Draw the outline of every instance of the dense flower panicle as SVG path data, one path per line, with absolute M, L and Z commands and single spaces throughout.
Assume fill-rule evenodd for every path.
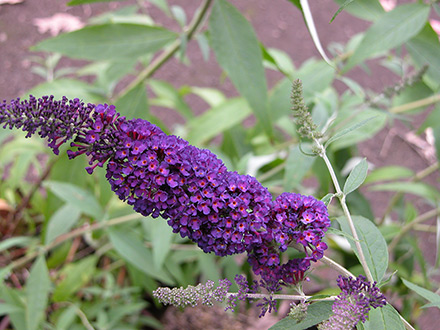
M 355 279 L 343 277 L 340 275 L 337 280 L 338 285 L 342 291 L 338 296 L 332 307 L 333 314 L 330 319 L 319 326 L 319 329 L 326 330 L 351 330 L 360 322 L 365 322 L 371 308 L 376 308 L 385 306 L 387 304 L 385 296 L 380 291 L 375 282 L 373 283 L 368 282 L 364 276 L 360 275 Z
M 176 288 L 161 287 L 154 291 L 153 292 L 153 296 L 159 300 L 163 305 L 172 305 L 178 307 L 195 306 L 199 304 L 210 306 L 212 306 L 214 302 L 220 302 L 224 301 L 228 293 L 228 291 L 232 283 L 227 279 L 222 279 L 219 282 L 218 288 L 214 288 L 214 281 L 209 280 L 204 284 L 199 284 L 196 286 L 192 286 Z
M 208 150 L 196 148 L 181 138 L 167 135 L 156 126 L 145 120 L 138 119 L 128 120 L 118 114 L 113 106 L 103 105 L 84 105 L 77 100 L 69 101 L 65 98 L 60 102 L 53 101 L 53 97 L 36 100 L 31 97 L 29 101 L 21 102 L 17 99 L 7 106 L 5 101 L 0 108 L 0 122 L 11 127 L 22 128 L 32 134 L 38 129 L 42 137 L 48 137 L 52 148 L 57 151 L 56 141 L 61 137 L 63 142 L 70 138 L 75 137 L 71 145 L 77 151 L 68 151 L 70 159 L 85 153 L 89 158 L 90 166 L 86 169 L 91 174 L 96 166 L 102 166 L 108 160 L 106 177 L 119 198 L 133 206 L 134 210 L 146 216 L 161 217 L 167 220 L 173 231 L 196 242 L 204 252 L 212 252 L 220 256 L 247 252 L 252 269 L 268 283 L 279 283 L 294 284 L 303 279 L 304 273 L 310 266 L 310 261 L 320 260 L 327 245 L 321 241 L 330 223 L 325 205 L 313 198 L 292 193 L 284 193 L 273 201 L 270 193 L 253 177 L 228 171 L 224 163 Z M 283 264 L 281 256 L 291 242 L 303 245 L 306 258 L 289 260 Z

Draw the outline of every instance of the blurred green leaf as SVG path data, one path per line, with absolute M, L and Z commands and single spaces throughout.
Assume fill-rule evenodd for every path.
M 345 195 L 347 195 L 358 188 L 364 181 L 367 175 L 368 169 L 368 164 L 366 160 L 366 158 L 363 158 L 353 169 L 350 173 L 344 185 L 343 191 Z
M 347 6 L 343 8 L 345 11 L 359 18 L 370 21 L 374 21 L 381 17 L 385 12 L 382 6 L 378 0 L 356 0 L 350 2 Z M 350 0 L 335 0 L 335 2 L 342 6 Z
M 35 242 L 35 239 L 31 237 L 23 236 L 14 236 L 16 237 L 7 238 L 0 242 L 0 252 L 16 246 L 22 247 L 26 247 L 30 245 L 31 243 Z
M 159 219 L 154 219 L 150 218 L 148 221 L 148 227 L 150 232 L 150 236 L 152 245 L 153 258 L 156 269 L 161 269 L 165 261 L 167 256 L 171 249 L 172 241 L 175 235 L 173 234 L 172 229 L 167 223 L 166 221 L 162 221 Z
M 81 5 L 84 4 L 100 2 L 108 2 L 123 1 L 121 0 L 73 0 L 69 2 L 66 4 L 69 6 Z
M 398 6 L 393 10 L 382 15 L 367 31 L 361 43 L 356 49 L 354 53 L 349 59 L 344 69 L 346 71 L 368 58 L 398 46 L 418 34 L 425 24 L 429 14 L 430 7 L 423 4 L 415 3 Z
M 307 314 L 305 319 L 299 322 L 292 318 L 287 317 L 276 323 L 276 324 L 269 328 L 269 330 L 302 330 L 307 329 L 321 322 L 327 320 L 331 316 L 332 312 L 332 308 L 333 302 L 329 301 L 323 301 L 310 304 L 307 310 Z
M 15 306 L 18 308 L 14 311 L 10 310 L 9 314 L 9 318 L 12 324 L 12 329 L 27 329 L 26 310 L 26 305 L 24 296 L 21 294 L 24 292 L 13 289 L 4 285 L 0 285 L 0 299 L 9 305 Z
M 379 283 L 382 279 L 388 267 L 388 251 L 386 242 L 380 231 L 373 222 L 361 216 L 352 216 L 355 228 L 359 238 L 361 247 L 364 254 L 368 266 L 372 274 L 374 280 Z M 352 233 L 346 217 L 340 217 L 336 219 L 340 224 L 343 231 L 348 235 L 352 235 Z M 359 258 L 356 246 L 354 240 L 348 239 L 349 242 L 353 250 L 358 257 Z
M 191 93 L 195 94 L 201 98 L 212 107 L 214 107 L 218 106 L 223 103 L 227 100 L 225 96 L 220 90 L 212 88 L 195 87 L 191 87 Z
M 436 303 L 440 302 L 440 295 L 437 294 L 431 291 L 417 285 L 403 278 L 400 278 L 407 287 L 421 296 L 432 303 Z
M 363 325 L 365 330 L 404 330 L 406 329 L 400 317 L 398 312 L 396 311 L 392 305 L 388 304 L 383 307 L 379 308 L 371 309 L 368 314 L 368 318 Z
M 156 268 L 151 251 L 147 249 L 138 237 L 134 233 L 127 230 L 110 228 L 109 233 L 110 240 L 118 254 L 125 260 L 146 274 L 156 279 L 168 284 L 173 284 L 173 281 L 170 277 L 164 270 Z
M 326 147 L 333 142 L 341 138 L 345 135 L 351 132 L 356 130 L 365 125 L 370 121 L 374 119 L 374 117 L 370 117 L 360 122 L 343 129 L 337 132 L 326 141 L 325 145 Z
M 194 114 L 189 106 L 185 101 L 182 95 L 170 84 L 164 81 L 154 80 L 149 80 L 149 85 L 155 94 L 156 94 L 157 98 L 151 99 L 150 102 L 153 105 L 167 107 L 176 111 L 179 113 L 187 120 L 194 118 Z
M 96 255 L 91 255 L 80 260 L 74 263 L 69 264 L 64 267 L 59 274 L 62 278 L 54 290 L 52 299 L 56 302 L 59 302 L 67 300 L 71 300 L 73 295 L 80 289 L 88 283 L 92 277 L 95 271 L 98 258 Z
M 115 104 L 117 111 L 128 118 L 136 118 L 149 119 L 149 109 L 145 84 L 141 83 L 117 100 Z
M 0 316 L 7 315 L 7 314 L 14 313 L 22 311 L 22 309 L 20 306 L 4 303 L 0 303 Z
M 44 256 L 39 256 L 31 268 L 29 277 L 26 283 L 26 318 L 27 330 L 34 330 L 39 329 L 39 325 L 44 320 L 45 312 L 48 302 L 48 298 L 51 284 L 49 277 L 49 273 L 46 264 Z
M 428 70 L 424 76 L 424 80 L 433 90 L 437 90 L 440 85 L 440 44 L 438 36 L 428 21 L 422 30 L 406 44 L 406 48 L 412 59 L 418 68 L 420 68 L 425 65 L 428 65 Z
M 295 74 L 295 79 L 300 79 L 302 83 L 303 87 L 303 92 L 304 98 L 306 103 L 313 101 L 315 94 L 323 91 L 332 84 L 335 74 L 335 69 L 323 61 L 317 61 L 312 59 L 305 62 L 299 69 Z
M 340 7 L 333 16 L 330 21 L 331 24 L 334 20 L 339 14 L 341 12 L 350 4 L 356 0 L 346 0 Z
M 43 40 L 31 49 L 38 51 L 57 52 L 72 58 L 92 60 L 105 60 L 123 58 L 137 58 L 148 53 L 152 53 L 159 50 L 177 37 L 175 33 L 160 27 L 153 27 L 144 25 L 121 23 L 90 26 L 49 39 Z
M 370 190 L 375 191 L 392 191 L 399 192 L 416 195 L 427 199 L 434 202 L 440 200 L 440 192 L 431 186 L 427 184 L 419 182 L 393 182 L 389 183 L 386 183 L 374 185 L 369 187 Z
M 49 219 L 46 230 L 45 240 L 45 244 L 47 245 L 61 235 L 68 232 L 76 223 L 79 219 L 81 213 L 77 206 L 67 203 L 53 214 L 53 216 Z
M 257 38 L 251 24 L 244 18 L 238 10 L 225 0 L 218 0 L 214 3 L 211 15 L 209 27 L 211 41 L 211 45 L 215 53 L 218 62 L 228 75 L 239 92 L 245 97 L 266 133 L 271 137 L 273 133 L 268 108 L 267 87 L 265 75 L 262 62 L 263 61 L 261 49 Z
M 300 150 L 298 144 L 290 149 L 289 155 L 286 161 L 286 165 L 284 175 L 284 191 L 291 191 L 296 188 L 300 185 L 304 177 L 308 172 L 311 168 L 316 158 L 304 155 Z
M 63 182 L 51 181 L 45 181 L 43 185 L 47 188 L 51 190 L 54 194 L 64 201 L 84 213 L 95 218 L 100 221 L 104 215 L 104 211 L 94 196 L 90 192 L 79 187 L 73 184 Z
M 207 111 L 201 115 L 189 121 L 187 126 L 188 132 L 186 139 L 193 144 L 200 145 L 205 143 L 219 134 L 230 128 L 240 123 L 252 113 L 246 101 L 241 98 L 236 98 L 234 99 L 230 99 L 219 105 Z
M 372 170 L 368 175 L 364 182 L 365 184 L 370 183 L 376 183 L 374 182 L 393 180 L 408 178 L 414 175 L 414 172 L 410 169 L 405 167 L 399 166 L 385 166 Z
M 90 85 L 82 81 L 78 80 L 64 78 L 64 79 L 55 80 L 48 82 L 42 83 L 34 87 L 28 91 L 28 94 L 38 97 L 49 95 L 54 95 L 56 99 L 60 99 L 64 96 L 70 99 L 78 98 L 82 100 L 87 103 L 104 103 L 105 101 L 104 97 L 95 93 Z

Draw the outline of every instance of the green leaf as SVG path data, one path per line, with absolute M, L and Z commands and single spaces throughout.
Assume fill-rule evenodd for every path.
M 300 79 L 302 83 L 303 87 L 303 92 L 304 98 L 306 103 L 313 101 L 314 97 L 317 93 L 321 92 L 331 85 L 335 76 L 335 71 L 333 67 L 329 66 L 326 62 L 322 61 L 318 61 L 311 59 L 304 63 L 301 67 L 295 74 L 295 79 Z
M 424 80 L 432 89 L 437 90 L 440 85 L 440 42 L 437 34 L 433 29 L 431 25 L 427 22 L 423 29 L 413 38 L 406 43 L 406 48 L 412 59 L 418 68 L 420 68 L 425 65 L 428 65 L 428 70 L 424 76 Z
M 1 252 L 15 246 L 23 247 L 27 247 L 28 246 L 33 242 L 36 240 L 32 238 L 24 236 L 15 236 L 17 237 L 13 237 L 3 240 L 0 244 L 0 252 Z
M 383 15 L 369 28 L 360 44 L 356 49 L 354 53 L 349 59 L 344 69 L 346 71 L 368 58 L 396 47 L 402 44 L 414 36 L 418 34 L 425 24 L 429 14 L 430 7 L 419 3 L 411 3 L 413 4 L 400 5 L 393 10 Z
M 136 118 L 149 119 L 149 109 L 147 97 L 146 90 L 144 83 L 141 83 L 117 100 L 115 103 L 116 108 L 120 113 L 128 118 Z
M 165 261 L 167 256 L 171 249 L 172 240 L 174 235 L 170 226 L 166 222 L 159 219 L 149 219 L 149 227 L 152 246 L 153 257 L 154 263 L 157 269 L 161 269 Z
M 425 198 L 434 202 L 440 199 L 440 193 L 436 189 L 429 185 L 424 183 L 418 182 L 393 182 L 389 183 L 380 184 L 369 187 L 370 190 L 375 191 L 390 191 L 401 192 L 409 194 L 417 195 L 421 197 Z
M 287 0 L 290 2 L 294 5 L 299 9 L 301 10 L 301 7 L 300 0 Z
M 188 134 L 185 138 L 193 144 L 198 145 L 204 144 L 226 130 L 240 123 L 251 114 L 251 110 L 245 100 L 241 98 L 237 98 L 233 99 L 230 99 L 219 105 L 207 111 L 201 115 L 188 122 Z
M 356 0 L 350 2 L 347 6 L 343 8 L 345 11 L 359 18 L 370 21 L 374 21 L 381 17 L 385 12 L 382 6 L 378 0 Z M 335 0 L 335 2 L 342 6 L 350 0 Z
M 344 194 L 347 195 L 358 188 L 364 181 L 367 176 L 368 168 L 368 164 L 365 158 L 364 158 L 355 166 L 349 175 L 345 183 L 343 190 Z
M 257 38 L 251 25 L 241 14 L 238 10 L 225 0 L 219 0 L 214 3 L 210 19 L 209 27 L 212 48 L 220 65 L 230 78 L 237 89 L 247 100 L 252 110 L 267 134 L 272 137 L 272 127 L 268 109 L 267 85 L 263 65 L 263 61 L 261 49 Z
M 54 38 L 43 40 L 31 49 L 38 51 L 57 52 L 72 58 L 92 60 L 103 60 L 123 58 L 137 58 L 146 54 L 155 52 L 177 38 L 177 34 L 163 28 L 134 24 L 118 23 L 116 24 L 108 24 L 89 26 L 79 30 L 60 35 Z
M 333 302 L 327 301 L 321 301 L 323 302 L 312 303 L 308 308 L 306 317 L 303 321 L 299 322 L 291 318 L 287 317 L 276 323 L 276 324 L 269 328 L 269 330 L 302 330 L 310 328 L 319 323 L 328 319 L 332 313 L 332 308 Z
M 64 96 L 70 99 L 78 98 L 82 100 L 87 103 L 102 103 L 106 100 L 100 95 L 94 94 L 90 85 L 82 81 L 71 79 L 59 79 L 40 84 L 28 91 L 28 93 L 38 98 L 45 95 L 54 95 L 56 99 L 60 99 Z
M 163 282 L 169 284 L 173 284 L 173 281 L 168 274 L 164 271 L 156 268 L 154 262 L 153 257 L 150 250 L 144 246 L 144 245 L 134 233 L 127 230 L 110 228 L 109 233 L 110 240 L 115 249 L 122 258 L 141 271 L 145 274 Z
M 220 90 L 212 88 L 195 87 L 191 87 L 191 93 L 192 93 L 198 96 L 202 99 L 212 107 L 214 107 L 218 106 L 226 101 L 227 99 L 223 93 Z
M 408 178 L 413 176 L 414 172 L 410 169 L 405 167 L 399 166 L 386 166 L 374 170 L 370 172 L 364 182 L 365 184 L 370 183 L 389 180 L 394 180 Z
M 356 0 L 346 0 L 340 7 L 337 11 L 333 16 L 330 21 L 330 23 L 332 23 L 339 13 L 343 11 L 345 7 L 346 7 L 350 4 Z
M 388 304 L 383 307 L 370 310 L 369 317 L 363 325 L 365 330 L 405 330 L 405 327 L 398 313 L 392 305 Z
M 284 191 L 291 191 L 296 188 L 300 185 L 304 177 L 310 169 L 315 161 L 315 157 L 305 156 L 300 150 L 298 145 L 290 149 L 289 155 L 286 161 L 286 164 L 284 176 Z
M 53 294 L 53 299 L 55 302 L 59 302 L 71 299 L 71 296 L 77 292 L 81 288 L 89 282 L 93 275 L 95 271 L 96 265 L 98 258 L 94 255 L 81 259 L 75 263 L 67 264 L 63 269 L 60 273 L 63 279 L 58 284 Z
M 365 125 L 370 121 L 376 117 L 370 117 L 360 122 L 343 129 L 344 130 L 339 131 L 334 135 L 327 140 L 325 144 L 325 148 L 326 147 L 331 143 L 339 139 L 345 135 L 351 132 L 356 130 L 361 127 Z
M 58 197 L 87 215 L 95 217 L 98 220 L 102 220 L 104 214 L 104 210 L 102 208 L 99 204 L 96 198 L 90 192 L 83 189 L 73 184 L 61 182 L 53 181 L 47 181 L 42 185 L 49 189 Z
M 74 205 L 67 203 L 55 212 L 48 222 L 45 238 L 45 244 L 47 245 L 61 235 L 68 232 L 76 223 L 79 219 L 81 213 L 79 209 Z
M 22 307 L 16 305 L 4 303 L 0 303 L 0 316 L 6 315 L 12 313 L 20 312 L 22 311 Z
M 48 271 L 44 257 L 45 256 L 40 256 L 35 262 L 32 267 L 26 285 L 26 318 L 27 330 L 34 330 L 38 329 L 40 324 L 44 317 L 48 301 L 48 296 L 51 284 Z
M 386 241 L 379 230 L 373 222 L 361 216 L 352 216 L 355 228 L 359 238 L 361 247 L 365 257 L 368 266 L 372 274 L 374 280 L 379 283 L 382 279 L 388 266 L 388 253 Z M 340 217 L 336 219 L 340 224 L 343 231 L 348 235 L 352 235 L 352 233 L 346 217 Z M 349 242 L 353 250 L 358 257 L 359 258 L 355 242 L 349 239 Z
M 405 286 L 412 290 L 424 298 L 432 303 L 439 303 L 440 301 L 440 295 L 437 294 L 431 291 L 417 285 L 403 278 L 401 278 Z
M 435 307 L 440 308 L 440 301 L 437 302 L 429 303 L 422 306 L 421 308 L 426 308 Z

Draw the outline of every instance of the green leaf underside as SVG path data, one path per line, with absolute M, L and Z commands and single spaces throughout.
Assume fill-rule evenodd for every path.
M 363 325 L 365 330 L 405 330 L 405 327 L 398 313 L 392 305 L 388 304 L 381 308 L 371 309 L 369 313 L 367 321 Z
M 32 267 L 30 273 L 26 286 L 26 318 L 27 330 L 34 330 L 39 329 L 39 324 L 43 319 L 47 305 L 49 292 L 51 283 L 49 278 L 49 274 L 44 257 L 40 256 L 35 262 Z
M 73 58 L 92 60 L 105 60 L 123 58 L 137 58 L 148 53 L 152 53 L 159 50 L 170 42 L 176 39 L 176 34 L 168 30 L 162 28 L 135 24 L 119 23 L 115 24 L 107 24 L 92 26 L 88 26 L 83 29 L 60 35 L 56 37 L 42 41 L 32 48 L 39 51 L 57 52 Z
M 377 227 L 369 220 L 361 216 L 353 216 L 352 218 L 354 223 L 367 264 L 372 274 L 374 280 L 379 283 L 382 279 L 388 266 L 388 253 L 386 241 Z M 336 219 L 340 224 L 343 231 L 348 235 L 352 235 L 349 225 L 345 217 L 340 217 Z M 349 242 L 353 250 L 358 257 L 359 258 L 356 246 L 354 240 L 348 239 Z
M 381 16 L 367 31 L 359 46 L 356 49 L 354 53 L 349 59 L 344 69 L 346 71 L 370 57 L 399 46 L 413 37 L 418 34 L 423 27 L 429 15 L 430 7 L 422 4 L 415 3 L 411 4 L 403 5 L 397 7 L 393 10 Z
M 267 85 L 262 60 L 262 52 L 257 38 L 251 24 L 243 17 L 239 11 L 225 0 L 219 0 L 214 3 L 211 15 L 209 25 L 211 44 L 218 62 L 222 68 L 227 74 L 241 95 L 243 95 L 248 102 L 252 110 L 267 134 L 272 135 L 272 127 L 268 109 Z
M 333 302 L 329 301 L 324 301 L 320 302 L 314 303 L 308 307 L 307 316 L 303 321 L 299 322 L 291 318 L 287 317 L 283 319 L 271 327 L 270 326 L 269 330 L 303 330 L 313 326 L 324 321 L 328 319 L 332 313 L 332 308 Z
M 343 190 L 343 192 L 347 195 L 351 192 L 357 189 L 364 181 L 367 175 L 368 168 L 368 164 L 365 158 L 364 158 L 354 167 L 346 181 Z

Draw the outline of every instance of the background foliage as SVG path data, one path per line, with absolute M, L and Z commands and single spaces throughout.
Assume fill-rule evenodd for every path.
M 258 39 L 253 27 L 241 12 L 225 0 L 201 1 L 199 10 L 190 18 L 184 8 L 168 5 L 166 0 L 150 0 L 181 28 L 171 31 L 145 13 L 140 5 L 132 5 L 95 17 L 82 29 L 44 40 L 31 48 L 48 60 L 33 69 L 48 80 L 31 89 L 28 94 L 77 97 L 91 103 L 113 103 L 124 116 L 144 118 L 160 126 L 165 132 L 177 134 L 196 146 L 211 149 L 233 170 L 254 175 L 275 195 L 288 191 L 310 194 L 330 202 L 334 189 L 323 160 L 305 155 L 302 150 L 310 152 L 311 141 L 300 141 L 291 118 L 290 99 L 291 81 L 302 79 L 305 99 L 315 122 L 324 133 L 326 151 L 346 195 L 369 267 L 382 290 L 402 316 L 417 328 L 417 320 L 423 308 L 433 309 L 440 307 L 440 296 L 433 291 L 438 288 L 439 236 L 438 204 L 440 195 L 437 176 L 429 180 L 439 167 L 437 159 L 420 172 L 398 165 L 375 168 L 359 155 L 358 144 L 371 139 L 385 127 L 392 129 L 401 123 L 433 138 L 433 147 L 438 157 L 440 148 L 440 109 L 438 105 L 440 81 L 440 43 L 429 19 L 440 17 L 440 7 L 436 2 L 420 1 L 399 5 L 386 13 L 378 0 L 337 1 L 345 11 L 372 23 L 364 33 L 355 36 L 345 45 L 335 45 L 330 51 L 321 49 L 322 59 L 312 58 L 298 68 L 286 52 L 266 48 Z M 3 204 L 0 250 L 0 315 L 16 329 L 119 329 L 162 328 L 158 307 L 150 293 L 160 285 L 179 286 L 194 285 L 207 279 L 233 278 L 238 272 L 249 274 L 249 266 L 239 258 L 221 258 L 204 254 L 186 240 L 172 234 L 165 221 L 142 218 L 115 197 L 109 188 L 102 169 L 90 177 L 84 170 L 86 159 L 69 161 L 65 153 L 56 158 L 39 139 L 25 140 L 23 133 L 0 130 L 0 166 L 2 173 L 0 200 Z M 155 79 L 156 70 L 167 65 L 169 59 L 175 57 L 190 66 L 198 66 L 185 56 L 189 39 L 196 39 L 205 59 L 213 53 L 223 72 L 223 79 L 230 79 L 238 96 L 227 96 L 218 89 L 187 85 L 177 89 L 168 82 Z M 355 274 L 363 273 L 356 258 L 353 238 L 342 212 L 336 202 L 329 204 L 334 226 L 327 239 L 331 251 L 327 253 Z M 367 90 L 350 76 L 350 70 L 358 65 L 368 72 L 371 62 L 396 75 L 396 84 L 378 93 Z M 370 313 L 370 320 L 358 329 L 401 329 L 403 325 L 392 306 Z M 167 125 L 151 111 L 151 107 L 170 108 L 184 121 L 180 126 Z M 335 286 L 335 277 L 318 268 L 311 275 L 312 281 L 325 284 L 311 289 L 315 291 Z M 320 49 L 320 41 L 304 1 L 289 1 L 302 11 L 312 39 Z M 370 191 L 391 191 L 391 197 L 383 210 L 375 210 Z M 70 70 L 57 64 L 62 57 L 86 60 L 79 70 Z M 205 112 L 197 115 L 187 102 L 187 97 L 198 97 L 208 105 Z M 277 71 L 282 78 L 269 90 L 265 74 Z M 432 251 L 420 250 L 418 240 L 435 237 Z M 284 319 L 272 329 L 293 329 L 292 320 Z M 72 0 L 70 5 L 96 2 L 89 0 Z

